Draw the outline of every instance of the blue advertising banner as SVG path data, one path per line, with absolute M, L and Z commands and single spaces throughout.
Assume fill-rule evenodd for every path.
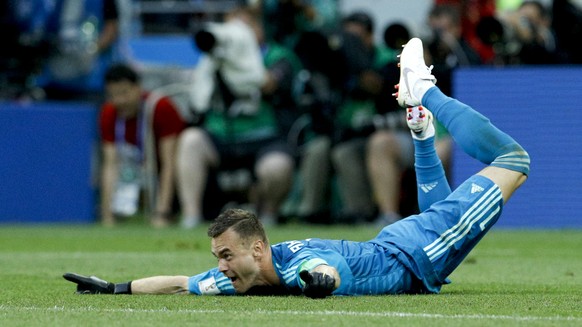
M 528 180 L 514 195 L 507 204 L 497 226 L 536 228 L 582 228 L 582 146 L 580 139 L 582 128 L 582 117 L 580 113 L 582 100 L 582 66 L 556 67 L 481 68 L 461 69 L 454 73 L 454 83 L 455 97 L 486 115 L 498 127 L 509 134 L 527 150 L 531 158 L 531 173 Z M 453 186 L 459 185 L 464 179 L 481 169 L 483 165 L 470 158 L 456 147 L 453 162 Z
M 92 157 L 94 153 L 97 127 L 96 119 L 97 113 L 95 106 L 83 103 L 61 103 L 57 102 L 26 104 L 3 102 L 0 106 L 0 223 L 87 223 L 95 221 L 95 188 L 92 181 Z

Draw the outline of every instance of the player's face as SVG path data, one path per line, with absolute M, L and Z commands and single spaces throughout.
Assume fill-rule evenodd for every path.
M 248 241 L 243 239 L 235 232 L 230 229 L 211 240 L 212 253 L 218 258 L 218 269 L 230 279 L 237 293 L 244 293 L 253 286 L 257 285 L 257 282 L 260 278 L 260 269 L 257 260 L 259 254 L 254 242 Z
M 131 118 L 136 116 L 141 104 L 141 87 L 129 81 L 118 81 L 116 82 L 111 82 L 106 85 L 106 91 L 108 99 L 115 107 L 119 115 L 124 118 Z

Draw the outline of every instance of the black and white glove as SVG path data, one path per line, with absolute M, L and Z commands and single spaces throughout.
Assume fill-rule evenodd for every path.
M 62 277 L 69 281 L 77 284 L 77 288 L 76 293 L 79 294 L 131 294 L 131 282 L 127 283 L 114 284 L 101 279 L 95 276 L 85 276 L 74 273 L 65 273 Z
M 314 298 L 324 298 L 332 294 L 335 288 L 335 278 L 329 275 L 323 273 L 317 272 L 311 272 L 304 270 L 299 273 L 300 277 L 305 283 L 303 288 L 303 292 L 307 297 Z

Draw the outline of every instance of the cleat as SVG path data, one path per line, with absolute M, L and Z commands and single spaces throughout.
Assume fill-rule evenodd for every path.
M 399 91 L 397 96 L 397 100 L 400 106 L 405 107 L 412 107 L 421 105 L 421 98 L 420 98 L 414 94 L 414 87 L 419 82 L 426 81 L 430 83 L 425 86 L 430 87 L 436 83 L 436 78 L 431 73 L 432 67 L 427 67 L 424 60 L 424 55 L 422 41 L 417 38 L 413 38 L 405 45 L 400 57 L 400 70 Z
M 408 107 L 406 110 L 406 118 L 407 124 L 412 133 L 415 138 L 420 139 L 424 139 L 433 135 L 434 135 L 433 116 L 431 112 L 427 109 L 421 106 L 415 106 L 413 107 Z

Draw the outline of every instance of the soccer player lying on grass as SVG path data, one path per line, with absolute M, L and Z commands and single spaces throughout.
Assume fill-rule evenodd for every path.
M 407 119 L 415 143 L 415 165 L 419 189 L 424 185 L 431 185 L 432 189 L 426 193 L 419 190 L 419 202 L 422 212 L 385 227 L 375 238 L 366 242 L 315 239 L 297 240 L 270 245 L 261 223 L 251 212 L 235 209 L 225 211 L 209 227 L 208 234 L 211 239 L 211 248 L 218 261 L 218 267 L 194 276 L 160 276 L 134 280 L 127 283 L 113 284 L 97 278 L 65 273 L 66 279 L 78 284 L 77 291 L 82 293 L 145 294 L 255 294 L 256 289 L 279 294 L 302 294 L 314 298 L 321 298 L 332 295 L 398 294 L 403 293 L 438 293 L 448 277 L 499 218 L 503 205 L 526 179 L 529 172 L 529 156 L 515 140 L 492 125 L 489 120 L 466 105 L 445 95 L 434 85 L 436 81 L 424 61 L 421 41 L 415 38 L 409 41 L 400 56 L 401 74 L 396 96 L 400 105 L 407 108 Z M 449 131 L 463 150 L 488 166 L 467 180 L 452 193 L 445 177 L 444 171 L 434 148 L 433 114 Z

